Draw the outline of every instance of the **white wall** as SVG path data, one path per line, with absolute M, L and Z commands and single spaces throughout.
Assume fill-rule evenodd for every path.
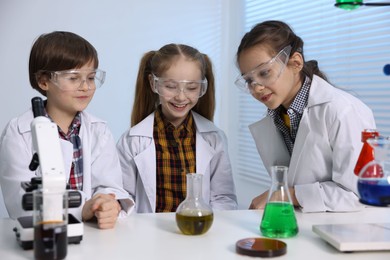
M 224 7 L 223 0 L 206 0 L 190 1 L 172 0 L 158 1 L 148 0 L 144 1 L 126 0 L 115 1 L 77 0 L 60 1 L 44 0 L 19 0 L 5 1 L 1 0 L 0 5 L 0 73 L 2 81 L 3 97 L 0 107 L 1 111 L 0 122 L 0 128 L 3 129 L 8 120 L 25 111 L 30 105 L 31 98 L 39 93 L 31 89 L 28 79 L 28 59 L 30 50 L 34 41 L 40 34 L 58 30 L 67 30 L 79 34 L 91 42 L 98 50 L 100 61 L 100 68 L 107 71 L 107 77 L 102 89 L 98 90 L 88 109 L 92 113 L 103 118 L 108 121 L 116 138 L 129 126 L 129 120 L 133 98 L 134 84 L 140 58 L 147 51 L 160 48 L 164 44 L 175 42 L 189 44 L 210 55 L 218 72 L 220 71 L 221 57 L 221 31 L 222 13 Z
M 59 30 L 72 31 L 84 37 L 95 46 L 99 54 L 100 68 L 107 71 L 106 83 L 97 91 L 93 100 L 87 110 L 95 115 L 107 120 L 116 139 L 129 127 L 131 109 L 133 101 L 134 84 L 140 58 L 146 52 L 172 42 L 189 44 L 208 54 L 212 59 L 216 75 L 217 89 L 217 107 L 215 123 L 227 132 L 228 139 L 234 122 L 230 122 L 228 113 L 224 113 L 230 102 L 234 102 L 234 94 L 230 93 L 233 88 L 232 80 L 237 72 L 234 66 L 234 55 L 240 36 L 236 31 L 241 27 L 237 13 L 241 8 L 241 1 L 210 0 L 166 0 L 162 1 L 146 0 L 119 0 L 115 1 L 79 0 L 56 1 L 50 0 L 0 0 L 0 71 L 2 98 L 0 105 L 0 131 L 10 119 L 22 113 L 30 107 L 31 98 L 40 94 L 30 87 L 28 76 L 28 60 L 31 47 L 34 41 L 40 34 Z M 4 207 L 0 204 L 0 217 L 5 215 Z M 231 156 L 234 156 L 234 144 L 230 144 Z
M 246 144 L 239 143 L 238 134 L 240 127 L 238 127 L 238 108 L 241 104 L 236 103 L 238 102 L 239 89 L 233 84 L 239 72 L 235 65 L 235 55 L 242 37 L 245 33 L 243 27 L 244 22 L 243 1 L 234 1 L 225 1 L 229 3 L 228 10 L 224 16 L 223 21 L 222 51 L 222 58 L 221 62 L 222 74 L 220 78 L 220 94 L 222 98 L 219 100 L 222 110 L 219 114 L 220 120 L 219 125 L 225 132 L 228 138 L 229 144 L 229 151 L 233 169 L 239 208 L 244 209 L 248 208 L 252 199 L 263 192 L 268 188 L 268 183 L 264 184 L 255 179 L 250 179 L 238 173 L 237 165 L 238 151 L 238 147 Z M 259 157 L 259 164 L 261 163 Z

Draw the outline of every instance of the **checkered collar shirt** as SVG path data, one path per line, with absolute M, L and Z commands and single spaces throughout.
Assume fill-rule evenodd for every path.
M 289 117 L 290 121 L 290 129 L 286 126 L 281 115 L 285 109 L 281 106 L 273 110 L 268 108 L 268 114 L 273 120 L 275 125 L 282 135 L 285 143 L 290 155 L 292 154 L 293 149 L 300 122 L 305 108 L 307 106 L 310 88 L 311 82 L 310 78 L 306 76 L 305 80 L 302 86 L 298 92 L 294 100 L 286 112 Z
M 79 111 L 74 118 L 68 130 L 68 133 L 65 134 L 59 126 L 58 131 L 60 139 L 66 140 L 71 142 L 73 146 L 73 159 L 70 172 L 70 176 L 68 182 L 70 189 L 77 190 L 82 190 L 83 186 L 83 164 L 82 145 L 81 140 L 79 136 L 79 133 L 81 125 L 81 115 Z M 46 117 L 50 118 L 51 121 L 53 121 L 49 116 L 46 111 Z
M 186 174 L 196 172 L 196 136 L 195 123 L 190 112 L 180 126 L 176 127 L 166 120 L 161 110 L 161 106 L 159 106 L 155 113 L 154 132 L 154 138 L 156 150 L 156 212 L 175 212 L 178 206 L 186 197 Z

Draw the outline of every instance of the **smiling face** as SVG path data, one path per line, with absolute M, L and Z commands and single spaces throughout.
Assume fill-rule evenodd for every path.
M 302 69 L 296 61 L 299 61 L 300 56 L 298 53 L 294 53 L 290 58 L 285 69 L 281 73 L 277 80 L 268 85 L 259 85 L 253 86 L 251 92 L 252 96 L 264 104 L 270 109 L 275 109 L 281 105 L 287 108 L 290 106 L 301 86 L 299 70 Z M 239 55 L 238 64 L 242 75 L 252 71 L 261 64 L 265 64 L 275 57 L 270 55 L 268 49 L 261 45 L 257 45 L 245 50 Z M 256 81 L 256 74 L 252 80 Z
M 184 120 L 192 108 L 198 103 L 199 97 L 191 95 L 186 95 L 185 91 L 180 91 L 178 94 L 172 97 L 164 97 L 160 95 L 159 98 L 162 110 L 162 112 L 168 121 L 176 127 L 180 125 Z M 202 80 L 202 76 L 200 68 L 199 63 L 191 60 L 189 60 L 182 56 L 179 56 L 165 72 L 158 76 L 168 79 L 171 79 L 177 81 L 187 80 L 188 81 L 198 81 Z

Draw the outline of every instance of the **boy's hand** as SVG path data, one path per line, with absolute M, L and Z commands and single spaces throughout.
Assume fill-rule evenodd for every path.
M 96 216 L 98 227 L 102 229 L 109 229 L 114 227 L 120 211 L 121 207 L 116 199 L 114 194 L 97 194 L 86 202 L 82 210 L 82 215 L 83 221 L 89 220 Z

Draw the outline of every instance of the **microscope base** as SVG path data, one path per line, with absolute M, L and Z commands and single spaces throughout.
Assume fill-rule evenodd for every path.
M 24 250 L 33 249 L 34 232 L 33 223 L 33 216 L 25 216 L 23 217 L 18 217 L 15 223 L 15 228 L 12 230 L 15 232 L 16 238 L 18 243 Z M 81 242 L 83 234 L 83 223 L 73 216 L 74 215 L 69 214 L 68 217 L 67 233 L 68 237 L 68 244 L 78 244 Z

